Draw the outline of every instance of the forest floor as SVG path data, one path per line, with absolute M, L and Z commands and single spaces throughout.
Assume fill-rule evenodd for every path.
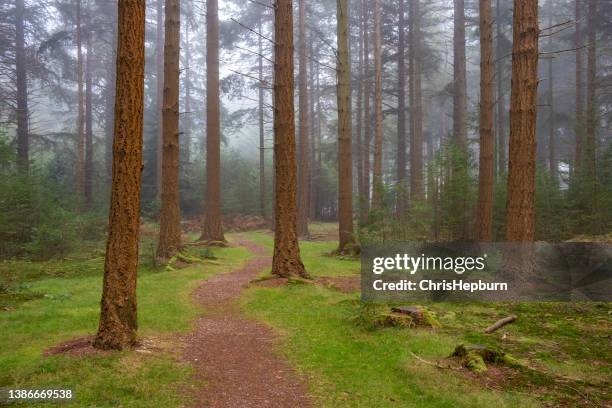
M 236 392 L 253 392 L 251 401 L 305 400 L 292 406 L 353 407 L 446 407 L 611 406 L 612 370 L 612 309 L 610 303 L 572 304 L 451 304 L 439 303 L 425 305 L 439 320 L 440 328 L 378 328 L 371 324 L 372 309 L 359 300 L 359 260 L 330 256 L 336 245 L 333 224 L 312 225 L 313 240 L 301 242 L 302 258 L 314 281 L 268 279 L 273 236 L 267 232 L 228 234 L 232 247 L 209 250 L 193 247 L 188 252 L 192 257 L 206 258 L 204 263 L 175 263 L 171 269 L 154 265 L 152 230 L 143 235 L 138 287 L 140 347 L 135 351 L 104 353 L 71 349 L 72 340 L 86 338 L 97 329 L 104 243 L 86 243 L 69 258 L 43 262 L 7 261 L 0 263 L 0 387 L 43 388 L 72 388 L 76 394 L 76 406 L 133 407 L 228 406 Z M 448 357 L 460 343 L 479 344 L 508 351 L 520 364 L 517 368 L 492 364 L 485 373 L 475 374 L 461 367 L 444 368 L 453 362 Z M 509 314 L 518 314 L 518 320 L 490 335 L 483 334 L 484 327 Z M 383 311 L 392 305 L 378 305 Z M 285 400 L 276 398 L 279 391 Z

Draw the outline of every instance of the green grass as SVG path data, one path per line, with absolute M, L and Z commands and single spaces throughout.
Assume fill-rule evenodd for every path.
M 536 406 L 546 403 L 556 406 L 600 405 L 609 398 L 611 356 L 609 350 L 610 304 L 588 305 L 554 304 L 433 304 L 426 305 L 437 314 L 442 324 L 442 329 L 372 329 L 359 323 L 364 309 L 357 294 L 346 294 L 318 285 L 289 285 L 276 288 L 251 288 L 242 303 L 247 313 L 272 325 L 283 337 L 281 352 L 308 378 L 311 389 L 321 406 L 381 407 L 388 406 L 431 407 L 516 407 Z M 486 373 L 475 379 L 462 372 L 433 367 L 415 359 L 410 352 L 428 361 L 436 361 L 450 355 L 456 345 L 462 343 L 482 344 L 503 349 L 527 365 L 537 366 L 538 371 L 526 368 L 510 369 L 513 377 L 493 385 L 497 390 L 488 389 L 485 385 Z M 328 255 L 336 246 L 335 242 L 306 242 L 301 242 L 301 253 L 308 272 L 315 277 L 359 275 L 359 261 L 342 260 Z M 492 335 L 481 334 L 484 327 L 511 312 L 520 315 L 517 322 Z M 271 237 L 262 233 L 248 233 L 248 237 L 269 246 Z M 571 376 L 560 381 L 555 381 L 563 375 Z M 591 402 L 585 403 L 584 394 Z
M 95 333 L 99 315 L 103 261 L 98 250 L 87 253 L 79 253 L 69 259 L 41 263 L 5 262 L 0 266 L 0 280 L 8 289 L 4 297 L 4 311 L 0 312 L 0 387 L 61 387 L 74 389 L 80 406 L 121 407 L 179 406 L 185 397 L 177 388 L 190 382 L 190 366 L 178 362 L 178 343 L 171 334 L 188 330 L 192 321 L 202 312 L 191 298 L 191 293 L 201 280 L 238 267 L 251 255 L 243 247 L 213 249 L 220 262 L 216 264 L 192 265 L 169 273 L 146 263 L 146 249 L 143 243 L 141 265 L 138 278 L 139 336 L 152 340 L 157 349 L 153 353 L 117 352 L 104 355 L 81 357 L 59 356 L 43 357 L 44 350 L 61 342 Z M 27 295 L 15 300 L 15 291 Z M 192 254 L 197 255 L 200 250 L 192 249 Z

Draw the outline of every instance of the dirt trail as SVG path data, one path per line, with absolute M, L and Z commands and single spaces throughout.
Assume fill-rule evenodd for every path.
M 236 301 L 239 297 L 244 286 L 266 268 L 270 268 L 271 260 L 265 249 L 247 240 L 235 240 L 234 244 L 244 246 L 256 255 L 241 269 L 234 272 L 217 276 L 205 282 L 193 293 L 197 300 L 205 309 L 205 315 L 196 322 L 195 331 L 186 337 L 185 358 L 192 362 L 198 380 L 202 381 L 203 387 L 195 391 L 195 407 L 226 407 L 230 408 L 265 407 L 311 407 L 306 386 L 291 368 L 273 349 L 276 337 L 270 328 L 258 322 L 249 319 L 242 315 Z

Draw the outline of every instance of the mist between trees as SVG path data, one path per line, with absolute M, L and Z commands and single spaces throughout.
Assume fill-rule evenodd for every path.
M 240 217 L 251 216 L 275 230 L 274 274 L 307 276 L 299 257 L 298 238 L 309 238 L 308 221 L 339 221 L 339 252 L 356 252 L 359 242 L 395 239 L 546 241 L 608 239 L 612 224 L 611 57 L 612 11 L 604 0 L 479 0 L 360 0 L 273 2 L 163 0 L 113 3 L 99 0 L 48 1 L 16 0 L 0 4 L 0 213 L 0 256 L 46 258 L 68 252 L 76 239 L 99 239 L 109 231 L 109 250 L 128 251 L 133 270 L 137 252 L 138 216 L 161 223 L 156 256 L 166 260 L 181 250 L 185 224 L 198 225 L 200 240 L 223 243 L 225 229 Z M 113 268 L 113 254 L 107 253 L 107 275 Z

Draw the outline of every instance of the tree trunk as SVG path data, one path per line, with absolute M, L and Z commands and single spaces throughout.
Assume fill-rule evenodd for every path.
M 549 109 L 548 128 L 549 132 L 548 139 L 548 156 L 549 171 L 551 179 L 556 186 L 559 182 L 558 175 L 558 163 L 556 153 L 556 145 L 555 134 L 556 130 L 555 117 L 554 92 L 554 81 L 553 58 L 552 54 L 548 60 L 548 101 Z M 549 28 L 553 26 L 553 16 L 554 6 L 552 1 L 548 0 L 548 9 L 549 15 L 548 23 Z M 553 46 L 552 35 L 549 35 L 548 40 L 548 51 L 553 52 Z
M 372 205 L 372 209 L 380 209 L 382 202 L 382 158 L 383 136 L 383 122 L 382 99 L 382 0 L 374 0 L 374 14 L 375 18 L 374 31 L 374 50 L 375 72 L 375 125 L 374 148 L 373 188 Z
M 183 131 L 182 135 L 184 151 L 183 158 L 184 158 L 183 167 L 185 169 L 184 174 L 189 174 L 190 172 L 189 168 L 191 157 L 191 97 L 191 52 L 189 36 L 189 24 L 187 20 L 185 27 L 185 50 L 184 54 L 185 58 L 185 65 L 184 69 L 185 73 L 185 83 L 184 81 L 185 99 L 184 103 L 185 111 L 183 117 Z
M 136 284 L 138 261 L 138 246 L 140 215 L 140 208 L 144 90 L 145 0 L 137 1 L 122 1 L 118 3 L 118 36 L 115 113 L 111 199 L 109 214 L 109 230 L 106 251 L 100 322 L 94 346 L 101 349 L 123 349 L 135 345 L 137 324 Z
M 466 70 L 465 19 L 464 0 L 454 0 L 454 55 L 453 59 L 454 69 L 453 113 L 453 133 L 456 145 L 460 149 L 465 153 L 467 152 L 467 124 L 466 120 L 467 112 L 467 87 Z
M 157 18 L 156 41 L 156 100 L 157 122 L 156 178 L 156 197 L 159 205 L 161 205 L 162 193 L 162 169 L 164 136 L 163 125 L 163 109 L 164 87 L 164 47 L 161 45 L 164 44 L 164 0 L 157 0 Z
M 93 175 L 94 171 L 93 164 L 93 118 L 92 95 L 92 67 L 93 51 L 91 47 L 91 33 L 88 31 L 86 35 L 86 43 L 87 55 L 85 71 L 86 76 L 85 97 L 85 205 L 87 209 L 91 209 L 93 202 Z
M 76 28 L 77 68 L 78 109 L 77 120 L 77 129 L 76 138 L 77 136 L 76 151 L 77 155 L 75 180 L 76 184 L 77 207 L 78 211 L 82 209 L 83 202 L 85 191 L 85 148 L 84 144 L 85 140 L 84 129 L 84 103 L 83 80 L 83 65 L 81 23 L 81 0 L 76 0 Z
M 297 229 L 299 237 L 309 237 L 308 225 L 309 205 L 309 163 L 308 118 L 308 88 L 307 65 L 306 26 L 306 9 L 305 0 L 299 0 L 299 44 L 298 48 L 299 58 L 299 71 L 298 75 L 299 79 L 299 137 L 298 172 L 298 210 Z
M 258 64 L 258 78 L 259 82 L 258 91 L 258 115 L 259 137 L 259 188 L 260 210 L 260 214 L 262 218 L 266 219 L 266 198 L 265 159 L 265 142 L 264 119 L 264 87 L 263 64 L 263 40 L 261 36 L 258 36 L 258 49 L 259 53 Z M 258 23 L 258 31 L 262 33 L 262 26 L 263 12 Z
M 180 161 L 179 134 L 179 60 L 180 38 L 180 0 L 166 0 L 165 15 L 164 70 L 164 86 L 162 118 L 163 126 L 162 186 L 159 241 L 157 251 L 157 257 L 164 259 L 169 259 L 179 251 L 181 246 L 181 237 L 179 183 L 179 165 Z
M 317 125 L 318 117 L 315 110 L 315 101 L 318 97 L 316 88 L 315 61 L 317 57 L 315 53 L 314 42 L 314 36 L 311 34 L 309 42 L 309 52 L 311 57 L 309 63 L 309 83 L 312 90 L 309 99 L 309 125 L 310 133 L 309 137 L 310 145 L 310 153 L 309 158 L 310 162 L 309 199 L 309 218 L 315 221 L 317 214 L 316 207 L 318 192 L 318 182 L 316 181 L 317 155 Z
M 497 61 L 496 65 L 497 103 L 497 149 L 498 157 L 497 161 L 498 167 L 498 174 L 501 175 L 505 174 L 507 169 L 507 162 L 506 155 L 507 150 L 506 127 L 506 112 L 505 97 L 503 83 L 503 53 L 501 45 L 501 39 L 503 35 L 501 21 L 502 18 L 500 0 L 497 0 L 496 9 L 496 57 Z
M 25 57 L 25 48 L 24 19 L 25 9 L 24 0 L 16 0 L 15 7 L 15 33 L 16 37 L 15 42 L 16 46 L 15 59 L 16 91 L 17 99 L 16 97 L 17 108 L 16 112 L 17 122 L 17 160 L 19 169 L 23 174 L 27 174 L 29 170 L 29 141 L 28 118 L 29 114 L 28 103 L 28 95 L 27 72 Z
M 206 189 L 206 211 L 203 222 L 201 240 L 225 241 L 223 229 L 221 212 L 220 137 L 220 107 L 219 84 L 219 33 L 218 0 L 208 0 L 206 17 L 207 25 L 207 54 L 206 58 L 207 68 L 207 106 L 206 110 L 207 122 Z
M 294 91 L 293 32 L 293 7 L 292 0 L 276 0 L 274 9 L 275 17 L 275 53 L 274 76 L 274 130 L 275 172 L 276 176 L 275 189 L 275 226 L 272 274 L 283 277 L 287 277 L 296 275 L 304 277 L 308 276 L 300 257 L 296 220 L 297 216 L 296 189 L 297 179 L 295 133 Z
M 350 74 L 349 43 L 348 0 L 337 0 L 337 42 L 338 46 L 337 67 L 337 95 L 338 117 L 338 186 L 339 243 L 338 252 L 342 253 L 347 249 L 347 245 L 354 244 L 352 206 L 352 184 L 353 180 L 352 173 L 351 131 L 352 133 Z
M 598 15 L 597 6 L 597 0 L 589 0 L 588 5 L 588 42 L 587 65 L 587 106 L 586 110 L 587 118 L 586 139 L 584 145 L 584 180 L 587 184 L 586 189 L 589 195 L 588 199 L 591 204 L 592 209 L 594 215 L 596 208 L 596 162 L 598 118 L 597 97 L 597 44 L 596 31 Z M 593 227 L 596 226 L 594 221 Z
M 399 0 L 398 9 L 399 16 L 398 19 L 398 113 L 397 132 L 397 158 L 396 162 L 397 166 L 397 186 L 396 209 L 396 214 L 400 219 L 405 215 L 407 194 L 406 177 L 406 99 L 405 101 L 406 92 L 405 44 L 405 9 L 404 0 Z
M 355 146 L 354 151 L 356 162 L 358 194 L 359 221 L 361 222 L 363 214 L 363 197 L 365 196 L 363 160 L 364 130 L 363 132 L 364 120 L 363 109 L 364 101 L 363 82 L 365 79 L 363 75 L 364 47 L 363 48 L 364 23 L 363 14 L 359 18 L 358 57 L 358 71 L 357 75 L 358 79 L 355 84 L 357 88 L 357 107 L 356 130 L 354 144 Z M 361 3 L 365 2 L 367 0 L 362 0 Z
M 411 66 L 410 70 L 411 78 L 411 115 L 410 162 L 410 172 L 411 176 L 410 189 L 411 200 L 416 201 L 422 199 L 423 191 L 423 123 L 422 100 L 421 63 L 421 39 L 420 16 L 420 0 L 411 0 L 410 18 L 411 28 L 411 33 L 410 37 L 411 43 L 410 47 L 411 51 Z
M 492 241 L 493 196 L 494 164 L 494 147 L 495 141 L 494 124 L 495 104 L 494 79 L 495 71 L 493 57 L 492 11 L 491 0 L 480 0 L 480 41 L 481 45 L 480 80 L 480 145 L 478 203 L 476 219 L 476 239 L 481 242 Z
M 371 188 L 370 177 L 370 149 L 372 137 L 371 124 L 371 112 L 370 108 L 371 88 L 371 73 L 369 65 L 369 26 L 368 22 L 369 14 L 368 0 L 363 0 L 363 36 L 364 58 L 363 68 L 364 88 L 364 133 L 362 150 L 363 170 L 363 189 L 364 193 L 360 198 L 360 222 L 362 225 L 367 223 L 370 206 L 370 192 Z
M 575 146 L 574 169 L 573 174 L 577 175 L 581 173 L 582 158 L 582 152 L 584 128 L 584 83 L 582 41 L 582 9 L 583 5 L 582 0 L 575 0 L 575 31 L 576 65 L 575 69 L 576 75 L 575 116 Z
M 514 0 L 512 68 L 512 80 L 510 122 L 509 161 L 507 188 L 506 229 L 506 240 L 513 242 L 532 242 L 535 238 L 535 213 L 534 209 L 535 187 L 536 132 L 538 72 L 538 38 L 539 34 L 538 17 L 538 0 Z

